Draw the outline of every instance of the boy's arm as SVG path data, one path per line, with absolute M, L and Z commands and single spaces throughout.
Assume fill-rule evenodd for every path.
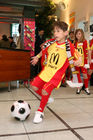
M 39 60 L 42 56 L 43 55 L 47 54 L 47 51 L 48 47 L 46 48 L 41 51 L 40 52 L 40 53 L 30 59 L 33 59 L 31 61 L 32 65 L 36 65 Z
M 44 48 L 44 44 L 48 41 L 45 42 L 40 45 L 41 49 L 40 53 L 39 53 L 35 56 L 31 58 L 33 60 L 30 61 L 32 65 L 36 65 L 41 57 L 42 57 L 42 54 L 43 56 L 46 50 L 46 48 Z
M 50 39 L 41 44 L 41 46 L 40 46 L 42 51 L 37 55 L 31 58 L 32 60 L 31 61 L 32 65 L 36 65 L 39 60 L 39 58 L 41 58 L 43 54 L 43 57 L 46 53 L 47 54 L 48 47 L 54 42 L 55 42 L 55 41 L 54 37 L 53 39 Z
M 32 59 L 31 62 L 32 65 L 36 65 L 39 60 L 40 57 L 41 59 L 42 55 L 42 50 L 39 54 L 31 58 Z

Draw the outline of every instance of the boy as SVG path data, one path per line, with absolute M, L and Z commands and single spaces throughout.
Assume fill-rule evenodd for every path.
M 68 39 L 72 42 L 70 43 L 74 44 L 75 36 L 74 31 L 70 31 L 69 34 L 69 38 Z
M 53 89 L 57 87 L 60 83 L 63 77 L 68 66 L 69 66 L 70 60 L 68 60 L 68 54 L 71 56 L 70 54 L 79 58 L 79 59 L 74 62 L 75 65 L 79 66 L 81 63 L 81 58 L 79 54 L 77 56 L 76 51 L 74 48 L 74 45 L 73 47 L 69 41 L 69 46 L 66 47 L 66 38 L 68 34 L 68 26 L 65 22 L 57 21 L 59 22 L 55 22 L 54 27 L 54 37 L 56 41 L 52 44 L 43 50 L 40 54 L 35 57 L 40 58 L 41 56 L 46 54 L 47 58 L 47 63 L 42 70 L 39 75 L 35 78 L 31 84 L 32 89 L 38 94 L 41 96 L 40 106 L 39 107 L 37 112 L 36 110 L 35 116 L 33 121 L 34 123 L 38 123 L 42 122 L 42 121 L 44 114 L 43 112 L 46 105 Z M 71 58 L 73 57 L 69 57 L 69 59 L 73 59 Z M 68 51 L 69 53 L 66 52 Z M 34 65 L 33 61 L 32 62 Z

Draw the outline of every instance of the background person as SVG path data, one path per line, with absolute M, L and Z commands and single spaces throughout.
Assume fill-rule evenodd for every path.
M 77 29 L 75 32 L 75 47 L 81 55 L 82 57 L 82 63 L 80 67 L 76 67 L 76 69 L 79 73 L 80 75 L 80 71 L 82 73 L 83 77 L 84 86 L 85 86 L 84 90 L 88 96 L 89 94 L 90 96 L 90 92 L 88 86 L 88 79 L 87 70 L 88 66 L 87 68 L 88 64 L 88 43 L 86 39 L 85 38 L 84 33 L 82 29 Z M 79 87 L 76 92 L 77 94 L 81 94 L 80 93 L 82 89 L 83 88 L 80 89 Z
M 2 35 L 2 39 L 0 41 L 0 47 L 5 48 L 10 48 L 10 43 L 7 37 L 7 35 Z
M 16 49 L 17 45 L 15 43 L 13 39 L 14 38 L 10 36 L 8 39 L 9 39 L 10 44 L 10 48 Z
M 41 44 L 45 42 L 44 31 L 43 29 L 39 29 L 37 35 L 36 33 L 35 42 L 35 57 L 39 52 L 40 54 L 41 48 Z M 34 76 L 36 76 L 41 70 L 41 58 L 35 66 L 34 65 L 35 71 L 34 69 L 35 73 Z
M 75 35 L 74 31 L 70 31 L 69 34 L 69 38 L 68 38 L 71 43 L 74 44 L 75 39 Z
M 90 42 L 90 46 L 89 55 L 89 60 L 90 68 L 88 70 L 88 80 L 90 81 L 91 76 L 93 73 L 93 38 Z

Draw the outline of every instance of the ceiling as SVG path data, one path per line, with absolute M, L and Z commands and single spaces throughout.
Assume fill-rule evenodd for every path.
M 5 22 L 13 22 L 13 21 L 17 22 L 18 18 L 22 17 L 24 12 L 25 9 L 25 13 L 29 8 L 29 12 L 31 10 L 32 12 L 32 9 L 37 10 L 41 8 L 42 7 L 42 3 L 41 0 L 7 0 L 3 1 L 5 0 L 0 0 L 0 23 L 1 21 L 3 22 L 7 21 Z

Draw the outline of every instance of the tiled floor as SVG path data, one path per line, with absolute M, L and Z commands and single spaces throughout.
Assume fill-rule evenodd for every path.
M 93 140 L 93 86 L 90 87 L 91 95 L 86 95 L 83 91 L 80 95 L 76 95 L 75 90 L 76 92 L 76 89 L 72 89 L 68 87 L 64 88 L 62 87 L 57 90 L 54 90 L 51 96 L 54 98 L 54 102 L 51 104 L 47 105 L 44 112 L 45 116 L 43 122 L 39 124 L 33 124 L 32 120 L 33 122 L 34 113 L 37 109 L 40 101 L 38 99 L 31 90 L 23 86 L 20 86 L 20 88 L 14 88 L 10 91 L 12 92 L 7 92 L 7 89 L 0 88 L 0 140 L 51 140 Z M 31 108 L 31 114 L 28 119 L 23 122 L 15 120 L 11 115 L 10 109 L 13 102 L 20 99 L 26 101 L 30 104 Z

